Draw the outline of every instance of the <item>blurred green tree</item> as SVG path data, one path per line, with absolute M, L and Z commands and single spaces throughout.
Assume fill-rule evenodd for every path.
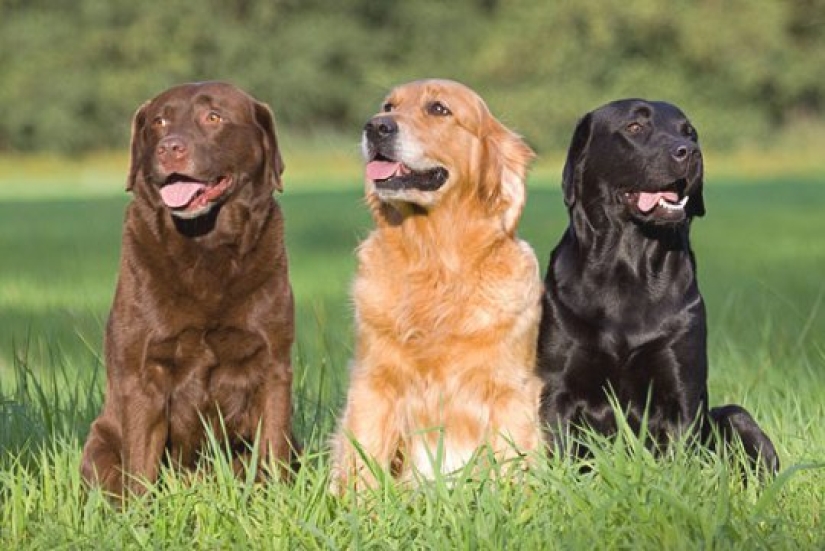
M 383 0 L 276 0 L 135 2 L 131 0 L 0 0 L 0 103 L 6 110 L 0 121 L 0 151 L 82 151 L 123 147 L 128 138 L 129 116 L 142 101 L 169 86 L 183 81 L 216 79 L 232 81 L 271 104 L 280 123 L 292 132 L 321 133 L 332 131 L 355 135 L 388 89 L 399 82 L 426 77 L 457 78 L 478 90 L 501 118 L 524 134 L 540 150 L 563 148 L 579 115 L 614 98 L 635 96 L 669 100 L 681 105 L 700 127 L 703 139 L 720 148 L 765 141 L 803 120 L 822 124 L 825 96 L 825 0 L 765 0 L 761 2 L 701 0 L 625 0 L 544 2 L 539 0 L 418 0 L 400 3 Z

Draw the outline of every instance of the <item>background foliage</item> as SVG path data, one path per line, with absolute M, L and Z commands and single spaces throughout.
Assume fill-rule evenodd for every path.
M 334 130 L 353 136 L 392 84 L 436 75 L 458 79 L 479 90 L 506 122 L 521 131 L 540 151 L 563 148 L 578 115 L 619 95 L 667 99 L 683 106 L 703 133 L 704 144 L 720 147 L 770 143 L 779 136 L 798 135 L 800 128 L 825 127 L 825 0 L 716 1 L 712 0 L 610 0 L 602 2 L 519 0 L 422 0 L 403 2 L 380 0 L 272 0 L 135 2 L 131 0 L 0 0 L 0 106 L 0 152 L 41 150 L 71 152 L 124 147 L 130 115 L 143 100 L 182 80 L 230 79 L 272 105 L 283 127 L 309 134 Z
M 305 549 L 463 548 L 472 549 L 825 549 L 825 425 L 825 284 L 825 231 L 822 145 L 825 141 L 825 0 L 673 0 L 667 3 L 650 0 L 412 0 L 401 2 L 370 0 L 164 0 L 0 0 L 0 354 L 0 549 L 109 548 L 213 549 L 218 548 Z M 560 157 L 579 115 L 610 99 L 637 95 L 680 103 L 700 129 L 706 155 L 708 215 L 691 230 L 709 316 L 710 395 L 712 404 L 745 404 L 775 441 L 784 470 L 774 482 L 742 484 L 741 475 L 724 457 L 678 447 L 665 458 L 654 458 L 629 436 L 596 445 L 592 472 L 555 455 L 540 463 L 522 485 L 499 478 L 447 485 L 441 480 L 412 492 L 389 484 L 364 501 L 329 496 L 327 442 L 344 397 L 353 336 L 349 292 L 355 262 L 353 250 L 371 227 L 362 199 L 358 131 L 390 86 L 427 75 L 456 78 L 479 90 L 502 120 L 524 134 L 547 162 L 531 171 L 529 201 L 519 230 L 544 265 L 567 221 L 558 186 Z M 117 275 L 130 116 L 141 102 L 176 82 L 205 79 L 231 80 L 274 107 L 287 163 L 286 192 L 282 197 L 298 330 L 294 349 L 294 428 L 306 445 L 304 467 L 292 484 L 239 482 L 219 452 L 203 477 L 166 472 L 150 497 L 118 512 L 79 481 L 80 448 L 103 397 L 102 334 Z

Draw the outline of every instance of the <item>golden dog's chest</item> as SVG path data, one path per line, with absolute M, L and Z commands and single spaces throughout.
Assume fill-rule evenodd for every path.
M 442 342 L 458 343 L 483 338 L 506 340 L 509 331 L 520 318 L 532 318 L 539 305 L 540 285 L 536 260 L 530 248 L 524 250 L 518 245 L 510 249 L 505 261 L 496 257 L 470 266 L 452 265 L 445 262 L 417 267 L 381 257 L 381 248 L 367 246 L 361 249 L 359 272 L 353 290 L 359 323 L 369 326 L 378 333 L 408 344 L 432 345 Z
M 378 332 L 392 336 L 401 342 L 422 344 L 449 339 L 454 340 L 492 329 L 494 325 L 501 323 L 501 307 L 486 299 L 483 292 L 471 284 L 444 281 L 432 276 L 428 278 L 423 274 L 412 274 L 405 277 L 399 277 L 389 282 L 375 281 L 369 278 L 358 279 L 355 286 L 355 297 L 359 319 L 375 328 Z

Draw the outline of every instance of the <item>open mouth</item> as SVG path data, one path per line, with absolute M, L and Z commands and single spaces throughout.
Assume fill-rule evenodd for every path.
M 403 163 L 385 158 L 380 155 L 366 164 L 366 177 L 373 182 L 377 190 L 398 191 L 408 190 L 431 191 L 436 191 L 446 183 L 449 175 L 448 171 L 442 167 L 437 167 L 421 171 L 414 171 Z
M 689 197 L 683 193 L 687 183 L 681 180 L 662 190 L 650 192 L 642 191 L 624 192 L 624 200 L 634 213 L 651 220 L 672 221 L 679 221 L 685 218 L 685 207 L 688 203 Z
M 197 180 L 187 176 L 175 173 L 171 175 L 160 189 L 161 198 L 166 206 L 170 208 L 172 214 L 177 217 L 187 219 L 195 218 L 203 215 L 210 211 L 221 199 L 232 184 L 232 179 L 228 176 L 220 178 L 215 183 L 209 183 Z

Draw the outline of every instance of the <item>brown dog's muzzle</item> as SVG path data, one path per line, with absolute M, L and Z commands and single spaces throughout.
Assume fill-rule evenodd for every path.
M 185 140 L 181 137 L 177 135 L 169 135 L 160 140 L 156 148 L 156 155 L 161 172 L 168 173 L 186 171 L 189 160 L 189 149 Z
M 229 175 L 206 179 L 199 175 L 194 163 L 193 150 L 188 141 L 181 134 L 170 134 L 160 140 L 154 150 L 155 156 L 156 177 L 159 183 L 161 199 L 175 217 L 187 219 L 196 218 L 205 214 L 223 200 L 225 195 L 232 186 L 233 180 Z

